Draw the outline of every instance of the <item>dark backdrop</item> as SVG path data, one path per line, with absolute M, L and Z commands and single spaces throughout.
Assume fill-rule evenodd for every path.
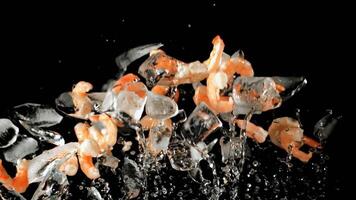
M 294 106 L 311 111 L 314 120 L 323 115 L 325 109 L 332 109 L 344 115 L 340 125 L 329 141 L 326 150 L 330 155 L 330 193 L 338 195 L 343 193 L 347 186 L 345 178 L 351 176 L 350 157 L 355 152 L 350 145 L 353 132 L 346 120 L 348 111 L 354 109 L 352 95 L 353 80 L 350 68 L 355 66 L 351 61 L 352 49 L 351 35 L 352 19 L 345 7 L 330 4 L 308 5 L 269 5 L 272 7 L 246 5 L 208 1 L 203 3 L 179 5 L 174 3 L 156 3 L 152 4 L 136 1 L 129 5 L 120 5 L 92 10 L 82 8 L 38 9 L 42 11 L 28 10 L 24 13 L 18 10 L 5 16 L 2 31 L 5 35 L 1 39 L 1 71 L 0 86 L 1 94 L 0 103 L 1 117 L 5 110 L 17 104 L 28 102 L 52 103 L 53 99 L 61 92 L 70 89 L 78 80 L 87 80 L 98 86 L 102 85 L 106 80 L 115 76 L 116 69 L 114 58 L 123 51 L 138 45 L 156 42 L 164 43 L 166 52 L 185 61 L 203 60 L 207 58 L 212 47 L 211 40 L 217 34 L 221 35 L 226 45 L 226 52 L 231 54 L 239 48 L 245 52 L 246 58 L 252 62 L 257 76 L 281 75 L 286 76 L 306 76 L 309 82 L 306 88 L 293 100 Z

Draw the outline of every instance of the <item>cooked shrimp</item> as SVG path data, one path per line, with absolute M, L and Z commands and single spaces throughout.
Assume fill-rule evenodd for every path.
M 224 44 L 222 40 L 219 36 L 216 36 L 212 42 L 214 46 L 209 59 L 205 63 L 209 71 L 209 74 L 207 80 L 207 84 L 206 91 L 204 86 L 198 86 L 194 99 L 196 105 L 199 105 L 200 101 L 203 101 L 209 105 L 214 112 L 218 113 L 231 112 L 233 108 L 233 101 L 231 97 L 225 96 L 220 96 L 220 91 L 226 87 L 227 87 L 228 79 L 227 75 L 220 67 L 222 59 Z
M 258 143 L 262 143 L 265 142 L 266 137 L 268 136 L 268 132 L 261 127 L 257 126 L 254 124 L 248 121 L 247 123 L 246 130 L 246 136 L 258 142 Z M 236 120 L 236 124 L 241 128 L 244 128 L 246 120 Z
M 310 138 L 303 135 L 303 129 L 300 128 L 298 121 L 288 117 L 281 117 L 283 118 L 278 118 L 273 121 L 268 130 L 271 140 L 274 144 L 282 148 L 293 155 L 295 157 L 304 162 L 308 162 L 312 156 L 312 152 L 306 153 L 299 150 L 303 145 L 305 141 L 308 146 L 315 147 L 320 147 L 320 144 Z
M 28 161 L 24 159 L 20 161 L 17 166 L 17 172 L 14 178 L 11 178 L 6 171 L 2 164 L 2 160 L 0 160 L 0 182 L 7 188 L 15 191 L 21 193 L 25 192 L 29 184 L 28 177 Z
M 72 155 L 71 157 L 60 166 L 59 170 L 69 176 L 73 176 L 76 175 L 77 172 L 79 167 L 78 164 L 78 162 L 77 155 Z
M 139 77 L 131 73 L 125 75 L 124 76 L 117 80 L 112 89 L 112 91 L 116 93 L 116 94 L 120 92 L 126 84 L 130 83 L 134 83 L 140 80 Z
M 153 87 L 151 91 L 156 94 L 158 94 L 164 96 L 168 94 L 171 88 L 171 87 L 163 85 L 157 85 Z M 175 101 L 176 102 L 178 102 L 179 98 L 179 90 L 176 89 L 171 96 Z
M 100 176 L 99 170 L 97 169 L 93 163 L 92 156 L 82 155 L 84 154 L 80 153 L 78 155 L 80 167 L 82 171 L 88 178 L 93 179 L 99 178 Z
M 71 115 L 82 118 L 87 118 L 90 113 L 91 113 L 92 109 L 92 103 L 88 96 L 87 92 L 89 92 L 93 87 L 90 83 L 82 81 L 79 81 L 74 87 L 71 94 L 76 112 L 73 114 Z

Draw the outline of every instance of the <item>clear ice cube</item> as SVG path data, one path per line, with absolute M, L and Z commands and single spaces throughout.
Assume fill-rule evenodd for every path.
M 53 144 L 58 146 L 66 144 L 65 143 L 65 141 L 61 134 L 60 134 L 57 132 L 51 130 L 47 130 L 39 127 L 31 126 L 24 122 L 20 120 L 20 124 L 33 136 L 37 138 L 42 141 Z
M 148 96 L 145 108 L 146 114 L 151 117 L 157 119 L 165 120 L 166 119 L 171 118 L 177 115 L 178 113 L 178 106 L 175 101 L 168 97 L 152 93 L 153 92 L 148 92 Z
M 139 168 L 136 162 L 126 157 L 125 156 L 124 163 L 124 164 L 122 168 L 123 180 L 125 185 L 126 193 L 127 191 L 127 196 L 129 199 L 136 198 L 140 193 L 142 187 L 143 179 L 144 179 L 143 174 Z
M 39 185 L 31 199 L 32 200 L 53 199 L 61 199 L 62 195 L 66 193 L 65 192 L 69 186 L 68 179 L 67 181 L 67 176 L 63 173 L 58 171 L 57 167 L 53 167 L 45 176 Z
M 253 113 L 258 113 L 279 107 L 281 104 L 282 100 L 276 88 L 276 85 L 272 78 L 266 77 L 239 77 L 234 81 L 233 92 L 233 98 L 235 105 L 234 114 L 248 114 L 253 111 Z
M 197 142 L 201 140 L 203 140 L 211 134 L 217 128 L 222 126 L 222 124 L 218 117 L 215 115 L 205 103 L 200 103 L 193 111 L 190 115 L 187 120 L 184 124 L 184 135 L 190 137 L 193 141 Z
M 54 109 L 46 105 L 37 104 L 33 103 L 26 103 L 14 107 L 14 111 L 17 118 L 21 120 L 27 124 L 31 126 L 42 127 L 49 127 L 60 123 L 63 118 L 62 116 L 57 113 Z
M 9 148 L 4 152 L 4 156 L 6 161 L 16 164 L 18 160 L 19 160 L 30 154 L 35 153 L 38 149 L 38 143 L 35 139 L 28 137 L 19 140 L 15 143 Z
M 16 142 L 18 135 L 19 131 L 18 127 L 17 127 L 8 119 L 2 118 L 4 119 L 0 119 L 0 148 L 4 148 L 8 147 L 14 143 Z

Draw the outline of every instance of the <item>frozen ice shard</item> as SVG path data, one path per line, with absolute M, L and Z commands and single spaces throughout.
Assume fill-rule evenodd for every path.
M 222 124 L 218 117 L 213 113 L 205 103 L 200 103 L 193 111 L 190 115 L 187 120 L 184 124 L 184 131 L 183 131 L 185 135 L 190 137 L 193 141 L 197 142 L 201 140 L 203 140 L 207 137 L 217 128 L 222 126 Z
M 161 152 L 161 151 L 166 152 L 168 148 L 169 143 L 172 133 L 172 132 L 171 128 L 168 127 L 163 124 L 154 127 L 150 129 L 149 136 L 147 139 L 147 146 L 148 150 L 151 154 L 151 155 L 155 156 Z
M 148 54 L 153 50 L 157 49 L 163 46 L 163 44 L 159 43 L 152 43 L 154 44 L 149 44 L 136 47 L 119 55 L 115 60 L 116 63 L 119 69 L 118 76 L 119 77 L 120 77 L 126 72 L 127 68 L 131 63 L 140 58 Z
M 87 188 L 88 192 L 88 197 L 89 197 L 96 200 L 103 200 L 103 199 L 100 193 L 96 188 L 92 186 L 93 187 L 89 187 Z
M 233 92 L 233 98 L 235 105 L 234 113 L 239 114 L 247 114 L 253 111 L 253 113 L 259 113 L 279 107 L 281 104 L 282 100 L 277 90 L 276 85 L 273 79 L 268 77 L 239 77 L 234 81 Z
M 19 131 L 18 127 L 17 127 L 8 119 L 2 118 L 4 119 L 0 119 L 0 148 L 4 148 L 8 147 L 14 143 L 17 139 Z
M 53 166 L 57 166 L 57 167 L 67 159 L 78 151 L 79 146 L 77 142 L 71 142 L 65 144 L 43 152 L 43 153 L 29 161 L 29 165 L 28 172 L 29 183 L 38 182 L 42 181 L 43 179 L 52 168 Z
M 126 157 L 124 160 L 124 164 L 122 168 L 123 179 L 125 186 L 126 192 L 128 199 L 136 198 L 140 193 L 141 189 L 143 186 L 143 178 L 144 180 L 143 174 L 139 168 L 136 162 Z
M 53 168 L 49 171 L 47 173 L 38 187 L 31 199 L 32 200 L 53 199 L 53 200 L 57 199 L 61 199 L 62 195 L 66 193 L 65 192 L 69 185 L 67 178 L 67 177 L 64 173 L 57 171 L 59 170 L 55 167 L 51 167 Z
M 34 153 L 38 150 L 38 144 L 36 140 L 32 138 L 28 137 L 26 137 L 19 141 L 18 141 L 12 145 L 9 149 L 7 149 L 4 153 L 5 160 L 16 164 L 18 160 L 23 158 L 28 155 Z
M 283 88 L 281 92 L 281 96 L 283 99 L 283 101 L 286 101 L 300 91 L 307 83 L 307 81 L 305 77 L 287 77 L 273 76 L 275 77 L 271 77 L 277 85 L 282 86 Z
M 168 97 L 160 95 L 155 94 L 151 92 L 148 92 L 148 96 L 145 108 L 146 114 L 152 118 L 164 120 L 175 116 L 178 114 L 178 106 L 175 101 Z
M 57 113 L 54 109 L 46 105 L 37 104 L 33 103 L 26 103 L 14 107 L 14 111 L 17 118 L 29 125 L 31 126 L 42 127 L 49 127 L 57 124 L 60 123 L 63 118 L 62 116 Z
M 322 118 L 315 124 L 314 129 L 314 133 L 320 140 L 324 140 L 328 138 L 334 129 L 338 122 L 342 117 L 343 116 L 335 116 L 330 109 L 329 113 Z
M 58 133 L 54 131 L 41 128 L 33 126 L 31 126 L 20 120 L 21 125 L 32 135 L 39 139 L 39 140 L 43 141 L 59 146 L 59 145 L 63 145 L 65 142 L 63 137 Z
M 123 112 L 127 114 L 132 118 L 135 120 L 139 120 L 141 118 L 147 98 L 147 92 L 148 92 L 146 87 L 143 83 L 139 82 L 131 84 L 118 94 L 115 101 L 114 107 L 114 111 L 120 113 L 118 112 Z M 135 87 L 135 91 L 130 90 L 130 87 L 134 85 Z
M 63 92 L 65 93 L 61 93 L 55 100 L 56 108 L 57 106 L 58 110 L 67 115 L 72 114 L 70 113 L 75 113 L 75 110 L 72 96 L 70 92 Z

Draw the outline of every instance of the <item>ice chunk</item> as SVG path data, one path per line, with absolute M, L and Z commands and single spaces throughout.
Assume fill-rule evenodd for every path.
M 170 143 L 169 148 L 167 154 L 171 164 L 172 168 L 179 171 L 189 171 L 197 167 L 198 163 L 199 162 L 201 157 L 199 152 L 194 148 L 190 145 L 183 141 L 177 140 Z M 193 155 L 194 159 L 192 157 Z
M 17 127 L 8 119 L 2 118 L 4 119 L 0 119 L 0 148 L 4 148 L 8 147 L 14 143 L 17 139 L 19 131 L 18 127 Z
M 20 120 L 20 124 L 32 135 L 39 139 L 39 140 L 43 141 L 59 146 L 59 145 L 63 145 L 65 142 L 63 137 L 58 133 L 54 131 L 48 130 L 42 128 L 31 126 Z
M 276 88 L 276 85 L 272 78 L 266 77 L 239 77 L 234 81 L 233 92 L 233 99 L 235 104 L 235 108 L 234 110 L 235 114 L 247 114 L 253 111 L 253 113 L 258 113 L 279 107 L 281 104 L 282 100 Z
M 184 124 L 184 131 L 183 131 L 185 135 L 190 137 L 193 141 L 197 142 L 201 140 L 203 140 L 207 137 L 217 128 L 222 126 L 222 124 L 218 117 L 213 113 L 205 103 L 200 103 L 193 111 L 190 115 L 187 120 Z
M 46 105 L 37 104 L 33 103 L 26 103 L 14 107 L 14 111 L 16 116 L 22 121 L 31 126 L 42 127 L 49 127 L 57 124 L 60 123 L 63 118 L 62 116 L 57 113 L 54 109 Z
M 230 138 L 225 136 L 223 136 L 222 138 L 221 136 L 219 143 L 221 148 L 222 162 L 225 163 L 229 160 L 233 158 L 238 158 L 241 156 L 242 150 L 241 140 L 239 138 L 235 137 Z
M 142 83 L 133 83 L 138 87 L 139 91 L 130 91 L 128 87 L 127 87 L 117 95 L 114 106 L 114 111 L 117 112 L 123 112 L 127 114 L 132 118 L 135 120 L 139 120 L 141 118 L 147 98 L 147 90 L 146 86 Z
M 305 77 L 287 77 L 273 76 L 275 77 L 271 77 L 277 85 L 283 86 L 283 90 L 284 89 L 281 93 L 281 95 L 284 101 L 285 101 L 292 97 L 293 96 L 303 88 L 307 83 L 307 81 Z
M 99 200 L 103 200 L 103 199 L 100 193 L 96 188 L 92 186 L 93 187 L 89 187 L 87 188 L 88 192 L 88 197 L 90 197 L 92 199 Z
M 148 92 L 148 96 L 145 108 L 146 114 L 152 118 L 164 120 L 175 116 L 178 114 L 178 106 L 175 101 L 168 97 L 152 93 L 153 92 Z
M 335 116 L 330 109 L 329 113 L 322 118 L 315 124 L 314 129 L 314 134 L 319 137 L 320 140 L 324 140 L 327 139 L 334 129 L 338 122 L 342 117 L 343 116 Z
M 123 180 L 125 185 L 126 193 L 127 191 L 127 196 L 129 199 L 136 198 L 139 194 L 143 185 L 142 185 L 144 177 L 136 162 L 126 157 L 125 156 L 124 163 L 124 164 L 122 168 Z
M 167 151 L 171 135 L 172 135 L 172 129 L 163 124 L 154 127 L 150 129 L 149 136 L 147 139 L 147 145 L 148 149 L 151 154 L 151 155 L 155 156 L 161 152 L 161 151 L 165 152 Z
M 51 168 L 53 165 L 58 166 L 71 156 L 75 154 L 78 151 L 79 145 L 77 142 L 71 142 L 65 144 L 43 152 L 43 153 L 29 161 L 29 166 L 28 173 L 29 183 L 38 182 L 42 181 L 44 177 Z
M 105 166 L 112 168 L 114 170 L 118 167 L 120 160 L 116 157 L 112 155 L 108 155 L 106 153 L 103 157 L 102 164 Z
M 26 200 L 21 194 L 13 190 L 6 189 L 4 185 L 0 184 L 0 199 L 3 200 Z
M 58 110 L 67 115 L 72 114 L 70 113 L 75 113 L 75 110 L 73 100 L 71 93 L 72 92 L 65 92 L 61 94 L 55 99 L 56 108 L 57 106 Z
M 23 140 L 18 141 L 8 149 L 4 152 L 5 161 L 6 159 L 8 162 L 17 163 L 17 160 L 24 158 L 24 157 L 37 151 L 38 149 L 38 144 L 36 140 L 32 138 L 29 137 L 25 138 L 21 139 Z
M 120 77 L 126 72 L 127 68 L 131 63 L 140 58 L 148 54 L 153 50 L 157 49 L 163 46 L 163 44 L 159 43 L 152 43 L 154 44 L 150 44 L 139 46 L 121 54 L 115 59 L 115 61 L 119 69 L 118 76 L 119 77 Z
M 31 199 L 32 200 L 53 199 L 61 199 L 61 196 L 66 193 L 65 192 L 69 186 L 68 179 L 67 181 L 67 176 L 63 173 L 58 171 L 57 167 L 53 167 L 45 176 L 41 183 L 39 185 L 37 189 Z

